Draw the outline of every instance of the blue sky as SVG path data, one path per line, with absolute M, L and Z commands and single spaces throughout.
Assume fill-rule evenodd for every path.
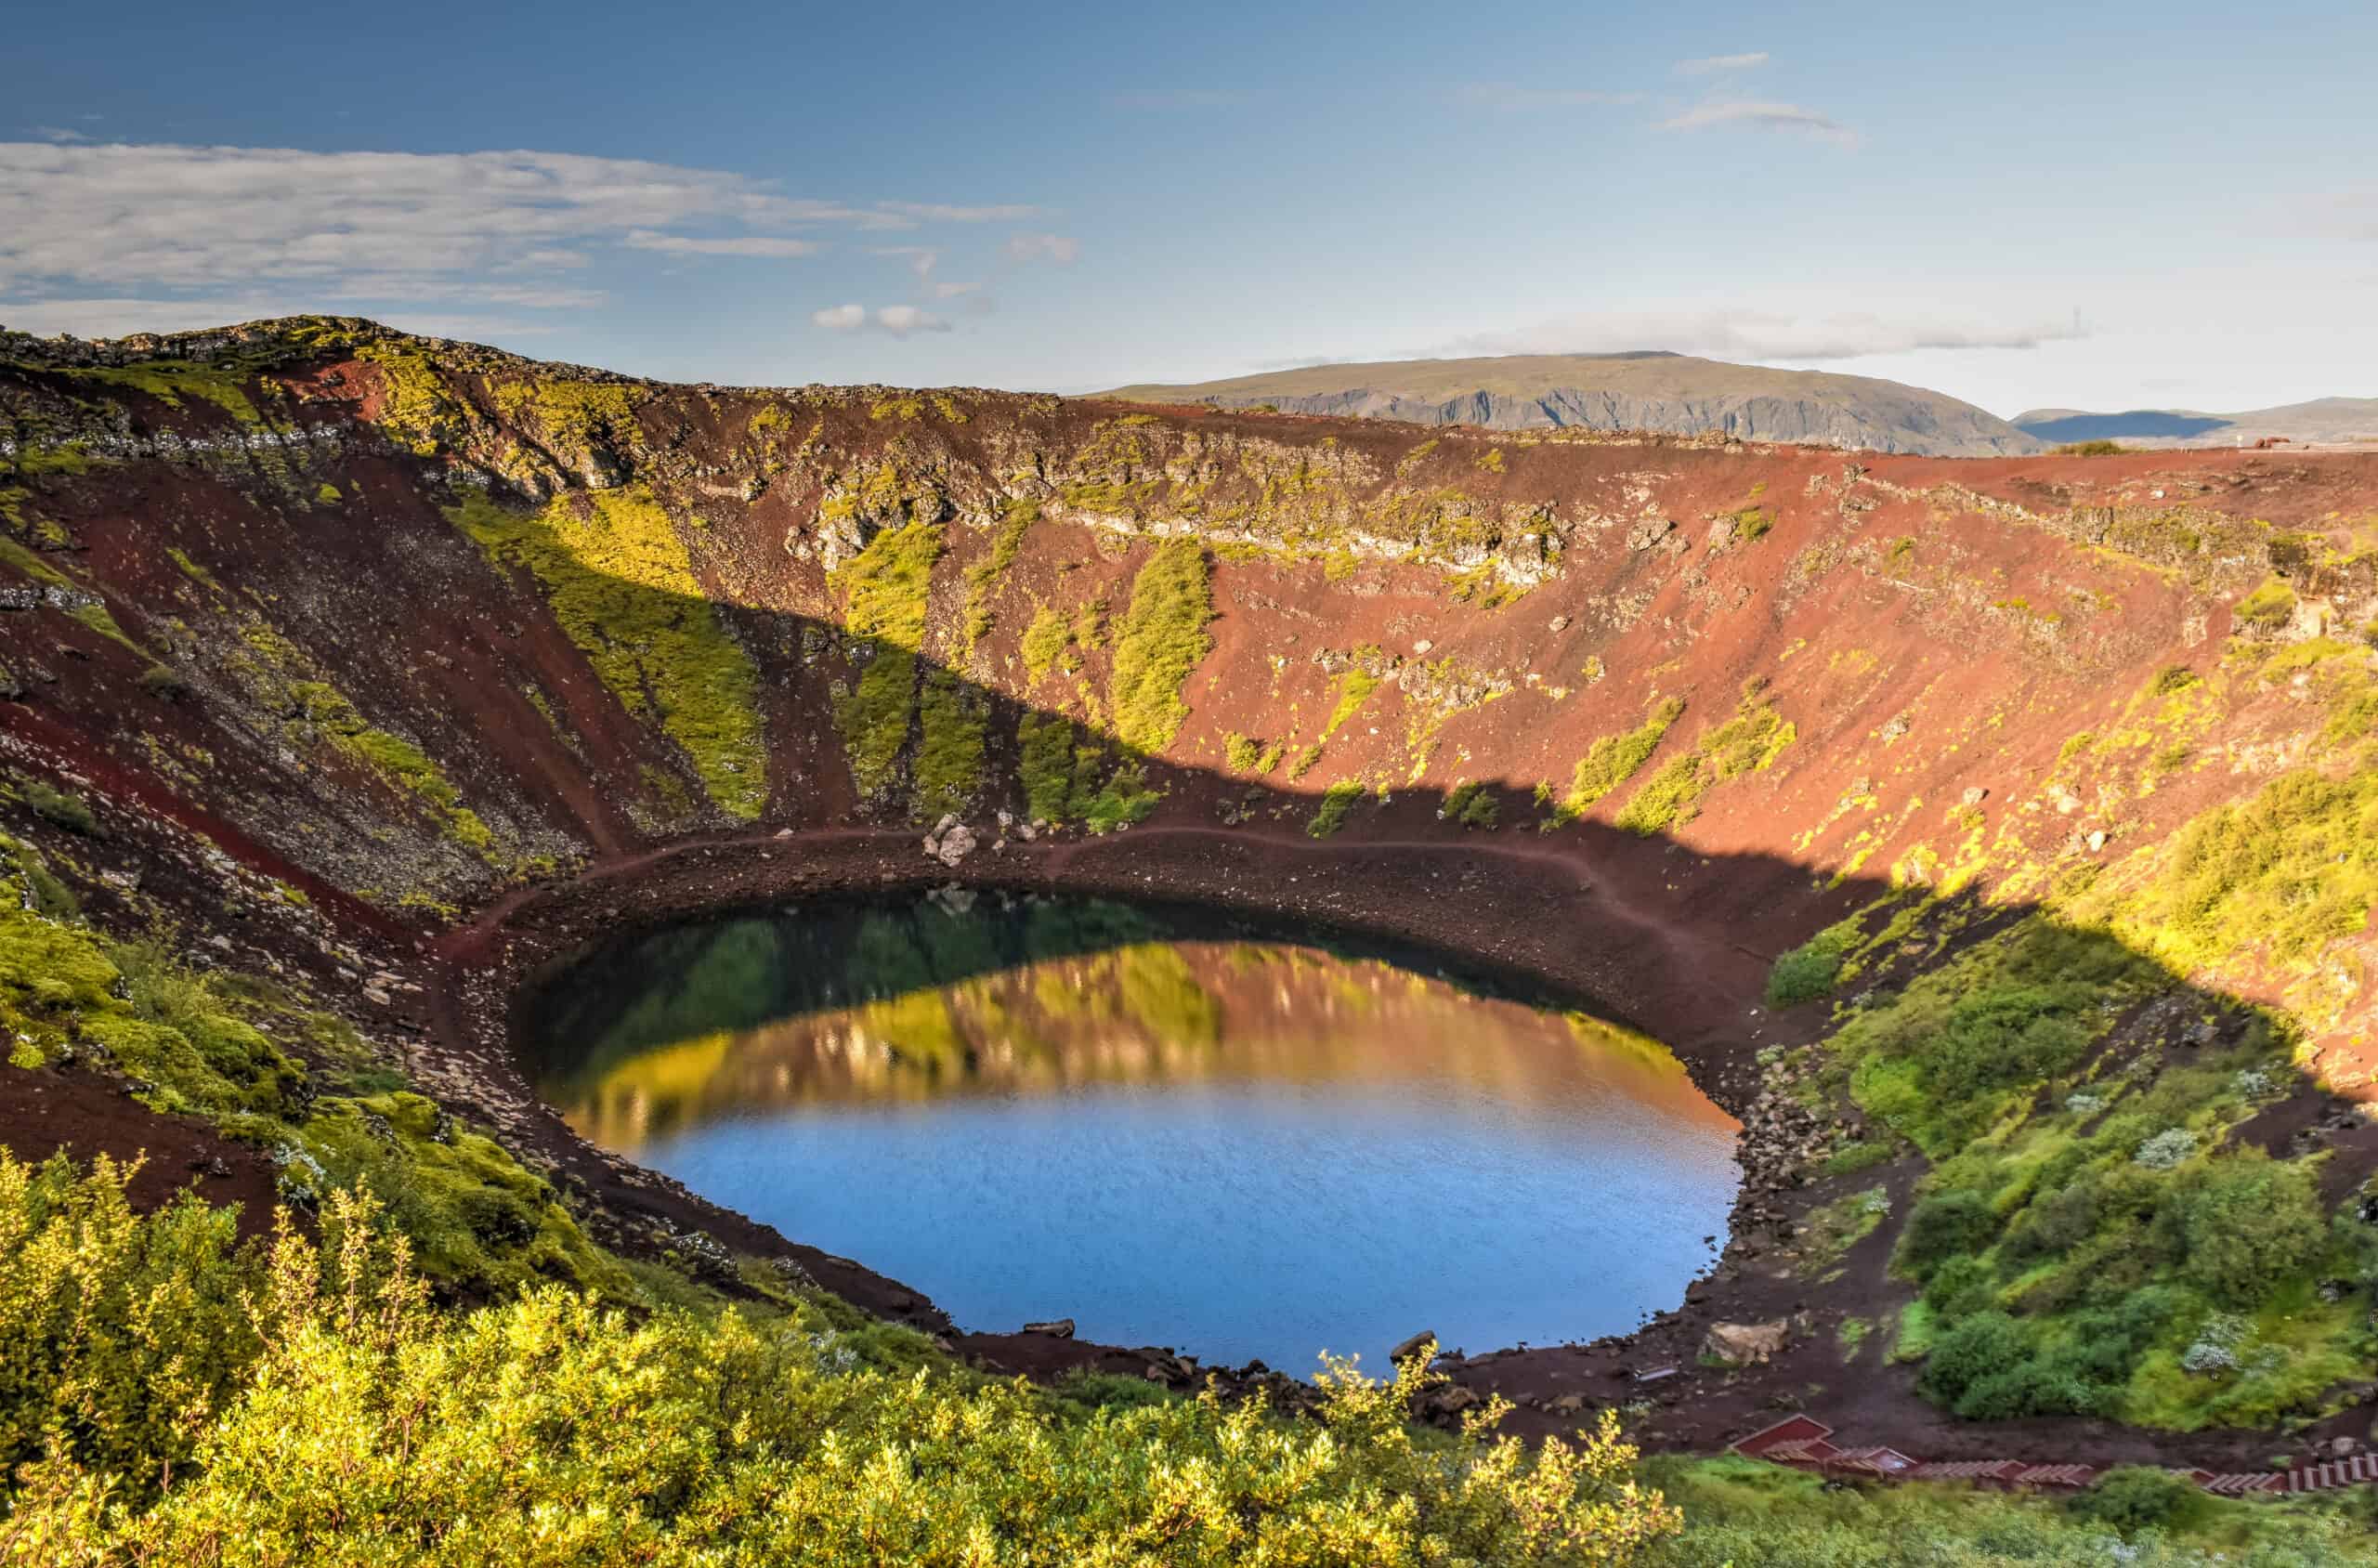
M 11 23 L 10 99 L 0 107 L 0 323 L 91 335 L 307 309 L 333 310 L 658 376 L 762 384 L 872 381 L 1080 390 L 1136 379 L 1196 379 L 1321 359 L 1655 346 L 1916 381 L 2008 414 L 2030 405 L 2245 407 L 2378 391 L 2378 6 L 1781 6 L 1458 7 L 1386 2 L 1357 6 L 752 7 L 414 4 L 400 7 L 42 7 Z

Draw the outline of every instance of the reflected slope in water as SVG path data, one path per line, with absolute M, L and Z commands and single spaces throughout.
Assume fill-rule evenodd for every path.
M 1324 1349 L 1383 1367 L 1385 1348 L 1420 1327 L 1470 1350 L 1623 1332 L 1644 1312 L 1674 1304 L 1722 1231 L 1736 1183 L 1733 1120 L 1701 1095 L 1659 1046 L 1590 1019 L 1487 998 L 1363 953 L 1248 938 L 1212 918 L 1083 901 L 943 897 L 898 904 L 829 904 L 638 934 L 589 956 L 539 992 L 526 1016 L 523 1051 L 542 1091 L 583 1133 L 727 1205 L 924 1289 L 965 1326 L 1005 1331 L 1030 1318 L 1073 1315 L 1086 1339 L 1177 1346 L 1212 1361 L 1257 1358 L 1303 1376 Z

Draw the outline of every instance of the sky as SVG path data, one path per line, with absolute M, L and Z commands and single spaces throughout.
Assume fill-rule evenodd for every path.
M 1085 391 L 1133 381 L 1202 379 L 1323 360 L 1654 348 L 1911 381 L 2008 414 L 2032 407 L 2249 409 L 2322 396 L 2378 396 L 2378 4 L 2009 3 L 1988 7 L 1831 5 L 642 5 L 172 6 L 33 7 L 10 22 L 10 93 L 0 103 L 0 324 L 89 337 L 320 310 L 657 377 L 738 384 L 875 383 Z

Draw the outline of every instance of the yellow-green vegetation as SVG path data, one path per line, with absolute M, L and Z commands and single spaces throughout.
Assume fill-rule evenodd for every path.
M 2272 576 L 2234 606 L 2233 616 L 2240 623 L 2259 632 L 2269 633 L 2281 629 L 2293 619 L 2298 601 L 2294 590 L 2283 580 Z
M 1448 793 L 1438 814 L 1441 819 L 1457 823 L 1467 829 L 1495 829 L 1499 817 L 1499 804 L 1487 785 L 1482 781 L 1468 781 L 1458 785 Z
M 1734 778 L 1770 767 L 1797 737 L 1796 726 L 1780 716 L 1766 695 L 1765 682 L 1756 678 L 1745 685 L 1734 717 L 1701 737 L 1692 750 L 1661 767 L 1627 802 L 1615 817 L 1616 827 L 1645 836 L 1667 831 L 1692 820 L 1706 791 Z
M 179 410 L 188 397 L 213 405 L 245 426 L 260 425 L 263 418 L 249 393 L 255 379 L 239 368 L 204 361 L 152 360 L 122 366 L 70 367 L 61 372 L 78 384 L 129 389 Z
M 380 341 L 359 346 L 354 350 L 357 359 L 375 365 L 384 388 L 376 422 L 401 439 L 418 456 L 432 456 L 459 438 L 469 428 L 470 412 L 453 397 L 442 376 L 421 351 L 399 341 Z
M 1381 683 L 1381 676 L 1359 665 L 1342 672 L 1336 683 L 1338 698 L 1319 740 L 1325 744 L 1362 708 Z M 1360 650 L 1376 658 L 1377 649 Z
M 2378 1560 L 2362 1505 L 2351 1493 L 2277 1500 L 2216 1499 L 2164 1470 L 2115 1470 L 2074 1497 L 1994 1493 L 1960 1485 L 1911 1483 L 1868 1487 L 1847 1486 L 1810 1471 L 1734 1457 L 1700 1459 L 1664 1457 L 1644 1459 L 1639 1469 L 1683 1513 L 1685 1529 L 1651 1548 L 1642 1561 L 1658 1568 L 2096 1568 L 2117 1562 L 2132 1568 L 2368 1568 Z
M 335 485 L 325 481 L 319 486 L 315 494 L 316 503 L 324 505 L 333 505 L 342 504 L 344 498 L 343 494 Z
M 1066 654 L 1073 639 L 1073 626 L 1069 618 L 1050 606 L 1044 605 L 1038 608 L 1020 642 L 1020 654 L 1024 660 L 1028 679 L 1036 684 L 1044 678 Z
M 492 835 L 478 816 L 463 803 L 459 792 L 437 764 L 411 741 L 387 731 L 370 726 L 349 700 L 333 686 L 320 681 L 291 682 L 288 692 L 298 707 L 297 722 L 311 725 L 348 758 L 389 779 L 432 806 L 460 843 L 483 852 L 492 845 Z
M 1742 509 L 1731 515 L 1735 527 L 1735 538 L 1744 543 L 1755 542 L 1766 536 L 1773 528 L 1775 520 L 1773 514 L 1766 507 L 1754 505 Z
M 149 1220 L 125 1214 L 120 1172 L 0 1165 L 0 1318 L 13 1332 L 7 1416 L 33 1428 L 12 1459 L 0 1538 L 22 1561 L 187 1562 L 222 1559 L 227 1542 L 252 1562 L 800 1562 L 805 1564 L 1120 1562 L 1625 1564 L 1679 1523 L 1659 1495 L 1638 1487 L 1614 1418 L 1571 1441 L 1486 1440 L 1484 1423 L 1445 1439 L 1413 1431 L 1405 1411 L 1431 1379 L 1421 1357 L 1382 1383 L 1334 1366 L 1314 1418 L 1285 1419 L 1257 1403 L 1049 1393 L 977 1376 L 935 1356 L 919 1336 L 863 1325 L 831 1304 L 782 1298 L 738 1311 L 701 1298 L 634 1316 L 557 1284 L 473 1311 L 435 1308 L 407 1248 L 370 1198 L 333 1197 L 319 1243 L 283 1225 L 268 1248 L 233 1248 L 229 1213 L 188 1203 Z M 177 1354 L 184 1328 L 208 1337 Z
M 1801 1244 L 1806 1261 L 1820 1268 L 1832 1263 L 1852 1247 L 1878 1229 L 1891 1210 L 1887 1190 L 1880 1185 L 1849 1193 L 1810 1211 L 1804 1222 L 1805 1232 Z
M 2378 1270 L 2378 1233 L 2354 1202 L 2330 1216 L 2306 1161 L 2273 1159 L 2236 1130 L 2289 1086 L 2289 1039 L 2279 1021 L 2198 993 L 2109 933 L 2032 913 L 1852 1013 L 1819 1049 L 1817 1091 L 1848 1095 L 1874 1125 L 1911 1143 L 1931 1165 L 1895 1244 L 1894 1269 L 1921 1287 L 1922 1333 L 1894 1353 L 1921 1356 L 1920 1391 L 1965 1418 L 2088 1414 L 2160 1427 L 2267 1426 L 2325 1411 L 2378 1347 L 2366 1310 Z M 1914 928 L 1897 921 L 1872 943 L 1888 951 Z M 1852 940 L 1838 927 L 1820 940 L 1832 962 Z
M 1770 973 L 1766 994 L 1770 1006 L 1787 1006 L 1829 994 L 1836 985 L 1848 958 L 1864 940 L 1858 921 L 1853 919 L 1827 928 L 1808 941 L 1778 956 Z
M 835 569 L 829 585 L 846 595 L 845 622 L 852 633 L 864 640 L 867 660 L 853 689 L 835 702 L 836 720 L 844 742 L 854 782 L 863 796 L 881 796 L 895 783 L 899 756 L 907 742 L 917 699 L 919 653 L 923 647 L 931 572 L 944 543 L 943 530 L 938 525 L 916 523 L 879 532 L 862 552 Z
M 756 670 L 702 592 L 685 545 L 660 504 L 641 486 L 562 496 L 536 515 L 507 511 L 481 493 L 470 493 L 447 515 L 495 560 L 528 569 L 542 588 L 559 625 L 587 659 L 597 676 L 631 713 L 649 717 L 684 751 L 714 805 L 735 817 L 756 819 L 766 801 L 766 751 L 758 704 Z
M 987 711 L 986 698 L 951 671 L 936 669 L 926 673 L 919 707 L 920 739 L 913 770 L 920 810 L 929 816 L 963 809 L 981 787 Z
M 1065 820 L 1074 786 L 1075 751 L 1072 722 L 1061 715 L 1026 713 L 1018 723 L 1019 771 L 1026 794 L 1027 816 L 1036 820 L 1056 823 Z
M 631 429 L 639 391 L 626 384 L 598 383 L 538 375 L 498 380 L 490 388 L 494 405 L 509 425 L 537 439 L 553 458 L 574 468 L 582 465 L 593 450 Z
M 1349 812 L 1365 791 L 1359 781 L 1342 780 L 1328 786 L 1306 830 L 1309 836 L 1318 839 L 1331 836 L 1342 827 Z
M 1641 725 L 1633 730 L 1598 739 L 1574 766 L 1570 789 L 1545 825 L 1545 831 L 1574 821 L 1638 772 L 1657 749 L 1667 731 L 1682 714 L 1685 705 L 1681 699 L 1668 698 L 1656 704 Z
M 1207 626 L 1213 617 L 1209 568 L 1201 543 L 1186 537 L 1161 543 L 1138 573 L 1114 649 L 1109 703 L 1115 735 L 1131 751 L 1149 755 L 1162 751 L 1178 733 L 1189 712 L 1182 693 L 1189 676 L 1214 646 Z
M 1267 744 L 1260 738 L 1232 732 L 1225 736 L 1224 758 L 1233 771 L 1261 777 L 1268 775 L 1277 767 L 1285 753 L 1285 747 L 1276 743 Z
M 1106 745 L 1088 735 L 1078 739 L 1072 721 L 1057 714 L 1026 714 L 1018 724 L 1019 771 L 1030 817 L 1053 823 L 1081 821 L 1092 833 L 1104 833 L 1145 819 L 1161 797 L 1147 784 L 1142 761 L 1130 757 L 1114 761 Z
M 991 545 L 983 559 L 968 567 L 965 575 L 967 589 L 963 645 L 970 653 L 996 621 L 990 603 L 1005 575 L 1020 554 L 1026 534 L 1040 516 L 1038 503 L 1020 499 L 1011 501 L 994 532 Z
M 2072 904 L 2075 910 L 2108 918 L 2116 933 L 2184 972 L 2210 969 L 2237 957 L 2256 956 L 2287 969 L 2300 969 L 2334 939 L 2362 933 L 2378 900 L 2378 759 L 2367 758 L 2341 777 L 2305 768 L 2280 776 L 2242 803 L 2218 807 L 2190 823 L 2176 838 L 2148 881 L 2131 886 L 2123 877 L 2106 876 Z

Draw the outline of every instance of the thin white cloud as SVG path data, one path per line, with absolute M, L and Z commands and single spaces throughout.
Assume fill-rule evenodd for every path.
M 1674 68 L 1675 73 L 1687 76 L 1697 76 L 1724 73 L 1757 68 L 1768 63 L 1770 58 L 1765 50 L 1694 58 L 1678 61 Z
M 213 328 L 242 321 L 320 312 L 329 301 L 320 296 L 248 294 L 165 300 L 133 296 L 0 300 L 0 326 L 41 335 L 71 334 L 88 338 L 145 332 L 163 333 Z M 500 315 L 413 310 L 402 306 L 372 313 L 386 325 L 425 335 L 485 341 L 545 334 L 555 330 L 551 324 Z
M 1535 88 L 1503 83 L 1470 83 L 1454 88 L 1452 95 L 1455 101 L 1465 106 L 1500 112 L 1530 112 L 1552 110 L 1627 104 L 1641 101 L 1640 93 L 1582 88 Z
M 1435 350 L 1445 357 L 1519 354 L 1602 353 L 1662 349 L 1721 359 L 1756 361 L 1823 362 L 1925 350 L 2027 349 L 2088 335 L 2071 320 L 1993 320 L 1927 315 L 1809 314 L 1747 309 L 1595 312 L 1557 317 L 1517 331 L 1483 333 L 1457 340 Z
M 1857 146 L 1858 134 L 1831 117 L 1794 104 L 1770 101 L 1729 100 L 1700 105 L 1661 123 L 1662 130 L 1689 131 L 1732 124 L 1744 124 L 1761 129 L 1805 134 L 1846 147 Z
M 672 234 L 646 229 L 632 230 L 621 242 L 628 248 L 663 254 L 774 258 L 794 258 L 814 255 L 824 247 L 817 241 L 763 236 L 698 237 Z
M 589 252 L 607 246 L 665 256 L 793 259 L 821 250 L 820 229 L 880 232 L 1030 218 L 1040 209 L 1023 204 L 856 203 L 786 195 L 772 183 L 732 172 L 526 150 L 464 153 L 320 152 L 289 149 L 73 142 L 71 131 L 53 141 L 0 141 L 0 294 L 18 320 L 46 301 L 46 320 L 88 326 L 94 302 L 124 305 L 124 319 L 104 322 L 107 331 L 140 330 L 164 316 L 186 327 L 210 321 L 182 307 L 267 294 L 290 311 L 384 301 L 434 303 L 449 310 L 476 303 L 561 311 L 604 303 L 601 291 L 554 287 L 540 279 L 589 266 Z M 894 331 L 934 330 L 916 320 Z
M 1003 249 L 1010 259 L 1021 263 L 1047 261 L 1059 265 L 1068 265 L 1078 259 L 1081 244 L 1077 238 L 1045 233 L 1021 233 L 1012 236 Z
M 905 336 L 916 332 L 946 332 L 951 329 L 947 321 L 918 307 L 907 305 L 882 307 L 875 312 L 874 322 L 880 329 L 895 336 Z
M 581 269 L 589 264 L 589 257 L 581 251 L 558 247 L 548 247 L 529 251 L 493 268 L 495 272 L 557 270 Z
M 959 298 L 977 294 L 986 286 L 980 281 L 944 281 L 933 284 L 933 293 L 935 298 L 946 300 Z
M 58 145 L 67 145 L 91 142 L 94 138 L 85 133 L 63 127 L 38 125 L 32 128 L 34 135 L 44 141 Z
M 1027 204 L 965 205 L 900 202 L 884 202 L 877 204 L 883 212 L 917 221 L 949 223 L 976 223 L 1022 221 L 1042 216 L 1043 209 Z
M 940 253 L 937 247 L 919 245 L 875 247 L 870 254 L 880 256 L 903 259 L 921 281 L 928 279 L 937 264 Z
M 810 316 L 815 326 L 847 334 L 870 330 L 903 338 L 916 333 L 938 333 L 951 331 L 949 322 L 913 305 L 893 305 L 871 310 L 856 303 L 818 309 Z
M 1248 102 L 1251 95 L 1243 90 L 1227 88 L 1153 88 L 1109 91 L 1102 97 L 1109 108 L 1143 111 L 1163 112 L 1235 108 Z

